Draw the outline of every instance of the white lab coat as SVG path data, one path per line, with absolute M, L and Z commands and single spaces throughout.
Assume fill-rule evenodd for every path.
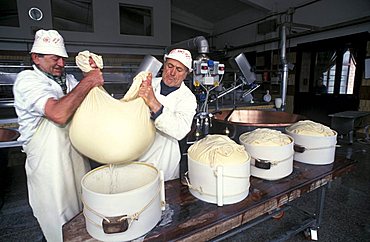
M 90 170 L 88 160 L 82 156 L 73 148 L 69 139 L 68 125 L 64 126 L 60 126 L 50 121 L 43 117 L 45 104 L 49 97 L 58 98 L 63 96 L 61 87 L 56 83 L 37 70 L 33 71 L 25 71 L 19 74 L 14 85 L 15 106 L 19 121 L 20 126 L 19 130 L 21 134 L 19 140 L 23 142 L 23 149 L 27 156 L 25 167 L 27 179 L 29 202 L 47 241 L 63 241 L 62 230 L 62 225 L 71 219 L 82 210 L 82 206 L 80 198 L 81 194 L 81 180 L 84 174 Z M 75 79 L 71 76 L 67 76 L 67 86 L 69 91 L 73 88 L 76 83 Z
M 196 98 L 189 88 L 183 83 L 181 84 L 180 88 L 166 96 L 160 94 L 161 89 L 160 84 L 162 78 L 154 78 L 152 81 L 152 85 L 157 99 L 163 106 L 163 113 L 157 117 L 154 122 L 156 129 L 156 134 L 154 142 L 146 153 L 137 160 L 151 163 L 158 169 L 163 170 L 165 180 L 171 180 L 179 177 L 179 171 L 181 155 L 178 141 L 182 139 L 190 132 L 193 119 L 196 112 Z
M 62 89 L 56 82 L 48 77 L 35 67 L 35 70 L 26 70 L 19 73 L 13 87 L 14 99 L 14 104 L 18 117 L 19 131 L 21 134 L 18 141 L 22 142 L 23 146 L 26 146 L 35 132 L 44 116 L 44 110 L 46 102 L 50 98 L 59 99 L 64 96 Z M 71 75 L 66 75 L 67 92 L 70 92 L 79 82 Z

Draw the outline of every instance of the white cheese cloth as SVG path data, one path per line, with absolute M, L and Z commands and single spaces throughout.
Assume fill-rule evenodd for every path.
M 92 58 L 99 69 L 103 69 L 103 60 L 101 56 L 90 52 L 88 50 L 84 50 L 86 51 L 79 52 L 75 59 L 76 59 L 76 63 L 79 68 L 84 72 L 88 72 L 92 70 L 93 69 L 90 64 L 89 61 L 90 56 Z

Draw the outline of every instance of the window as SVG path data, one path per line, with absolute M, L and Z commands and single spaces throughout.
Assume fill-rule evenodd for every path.
M 348 49 L 343 55 L 342 72 L 340 84 L 340 94 L 353 94 L 354 80 L 356 67 L 356 63 L 352 53 Z
M 294 113 L 300 114 L 323 124 L 330 125 L 331 121 L 329 114 L 351 110 L 358 110 L 362 94 L 361 91 L 361 85 L 363 74 L 363 63 L 365 59 L 369 36 L 368 32 L 365 32 L 356 34 L 311 42 L 297 45 L 297 56 L 296 83 L 294 95 Z M 303 77 L 308 82 L 300 82 Z M 303 91 L 302 86 L 307 88 Z
M 153 35 L 152 25 L 153 27 L 152 20 L 152 9 L 146 7 L 126 5 L 120 5 L 120 34 L 130 35 L 151 36 Z
M 18 14 L 17 1 L 13 0 L 1 0 L 0 3 L 0 26 L 19 27 L 19 21 Z
M 316 86 L 320 86 L 322 84 L 328 88 L 326 93 L 331 94 L 335 94 L 335 83 L 337 72 L 340 72 L 339 81 L 339 94 L 353 94 L 353 88 L 355 84 L 356 61 L 350 49 L 346 49 L 344 52 L 339 50 L 332 52 L 333 51 L 318 52 L 317 55 L 316 65 L 319 71 L 321 66 L 325 66 L 325 69 L 318 73 L 320 76 L 318 83 L 316 83 Z
M 92 0 L 51 0 L 52 8 L 52 15 L 53 27 L 54 29 L 71 31 L 86 32 L 93 32 L 93 15 Z

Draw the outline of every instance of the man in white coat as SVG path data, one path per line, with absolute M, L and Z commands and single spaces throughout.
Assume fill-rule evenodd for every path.
M 14 103 L 18 119 L 20 136 L 18 140 L 22 142 L 23 150 L 27 156 L 25 167 L 27 179 L 29 202 L 47 241 L 63 241 L 62 230 L 62 225 L 83 210 L 80 198 L 81 188 L 80 182 L 83 176 L 90 168 L 88 160 L 83 157 L 73 148 L 69 139 L 68 129 L 70 119 L 85 97 L 91 89 L 104 83 L 101 71 L 98 69 L 90 71 L 79 83 L 72 75 L 66 74 L 64 68 L 67 55 L 62 36 L 56 30 L 38 30 L 30 53 L 33 63 L 33 70 L 26 70 L 19 73 L 13 87 Z
M 163 170 L 165 180 L 171 180 L 179 177 L 180 162 L 181 156 L 179 143 L 178 141 L 182 139 L 189 133 L 196 110 L 197 105 L 195 96 L 188 87 L 184 84 L 184 80 L 188 74 L 192 71 L 192 58 L 189 50 L 179 49 L 175 49 L 164 56 L 164 64 L 162 77 L 153 79 L 149 78 L 143 82 L 139 90 L 139 96 L 142 97 L 151 110 L 151 117 L 154 121 L 156 129 L 156 136 L 154 142 L 147 152 L 138 159 L 152 164 L 158 169 Z

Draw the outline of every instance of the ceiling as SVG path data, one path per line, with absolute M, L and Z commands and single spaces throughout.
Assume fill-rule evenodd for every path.
M 238 14 L 243 13 L 246 22 L 249 22 L 263 18 L 274 13 L 284 12 L 291 8 L 295 8 L 315 2 L 322 1 L 320 0 L 226 0 L 185 0 L 187 1 L 179 0 L 171 0 L 172 22 L 181 25 L 188 27 L 193 27 L 197 30 L 210 33 L 216 23 Z M 195 22 L 198 23 L 198 27 L 195 27 Z

